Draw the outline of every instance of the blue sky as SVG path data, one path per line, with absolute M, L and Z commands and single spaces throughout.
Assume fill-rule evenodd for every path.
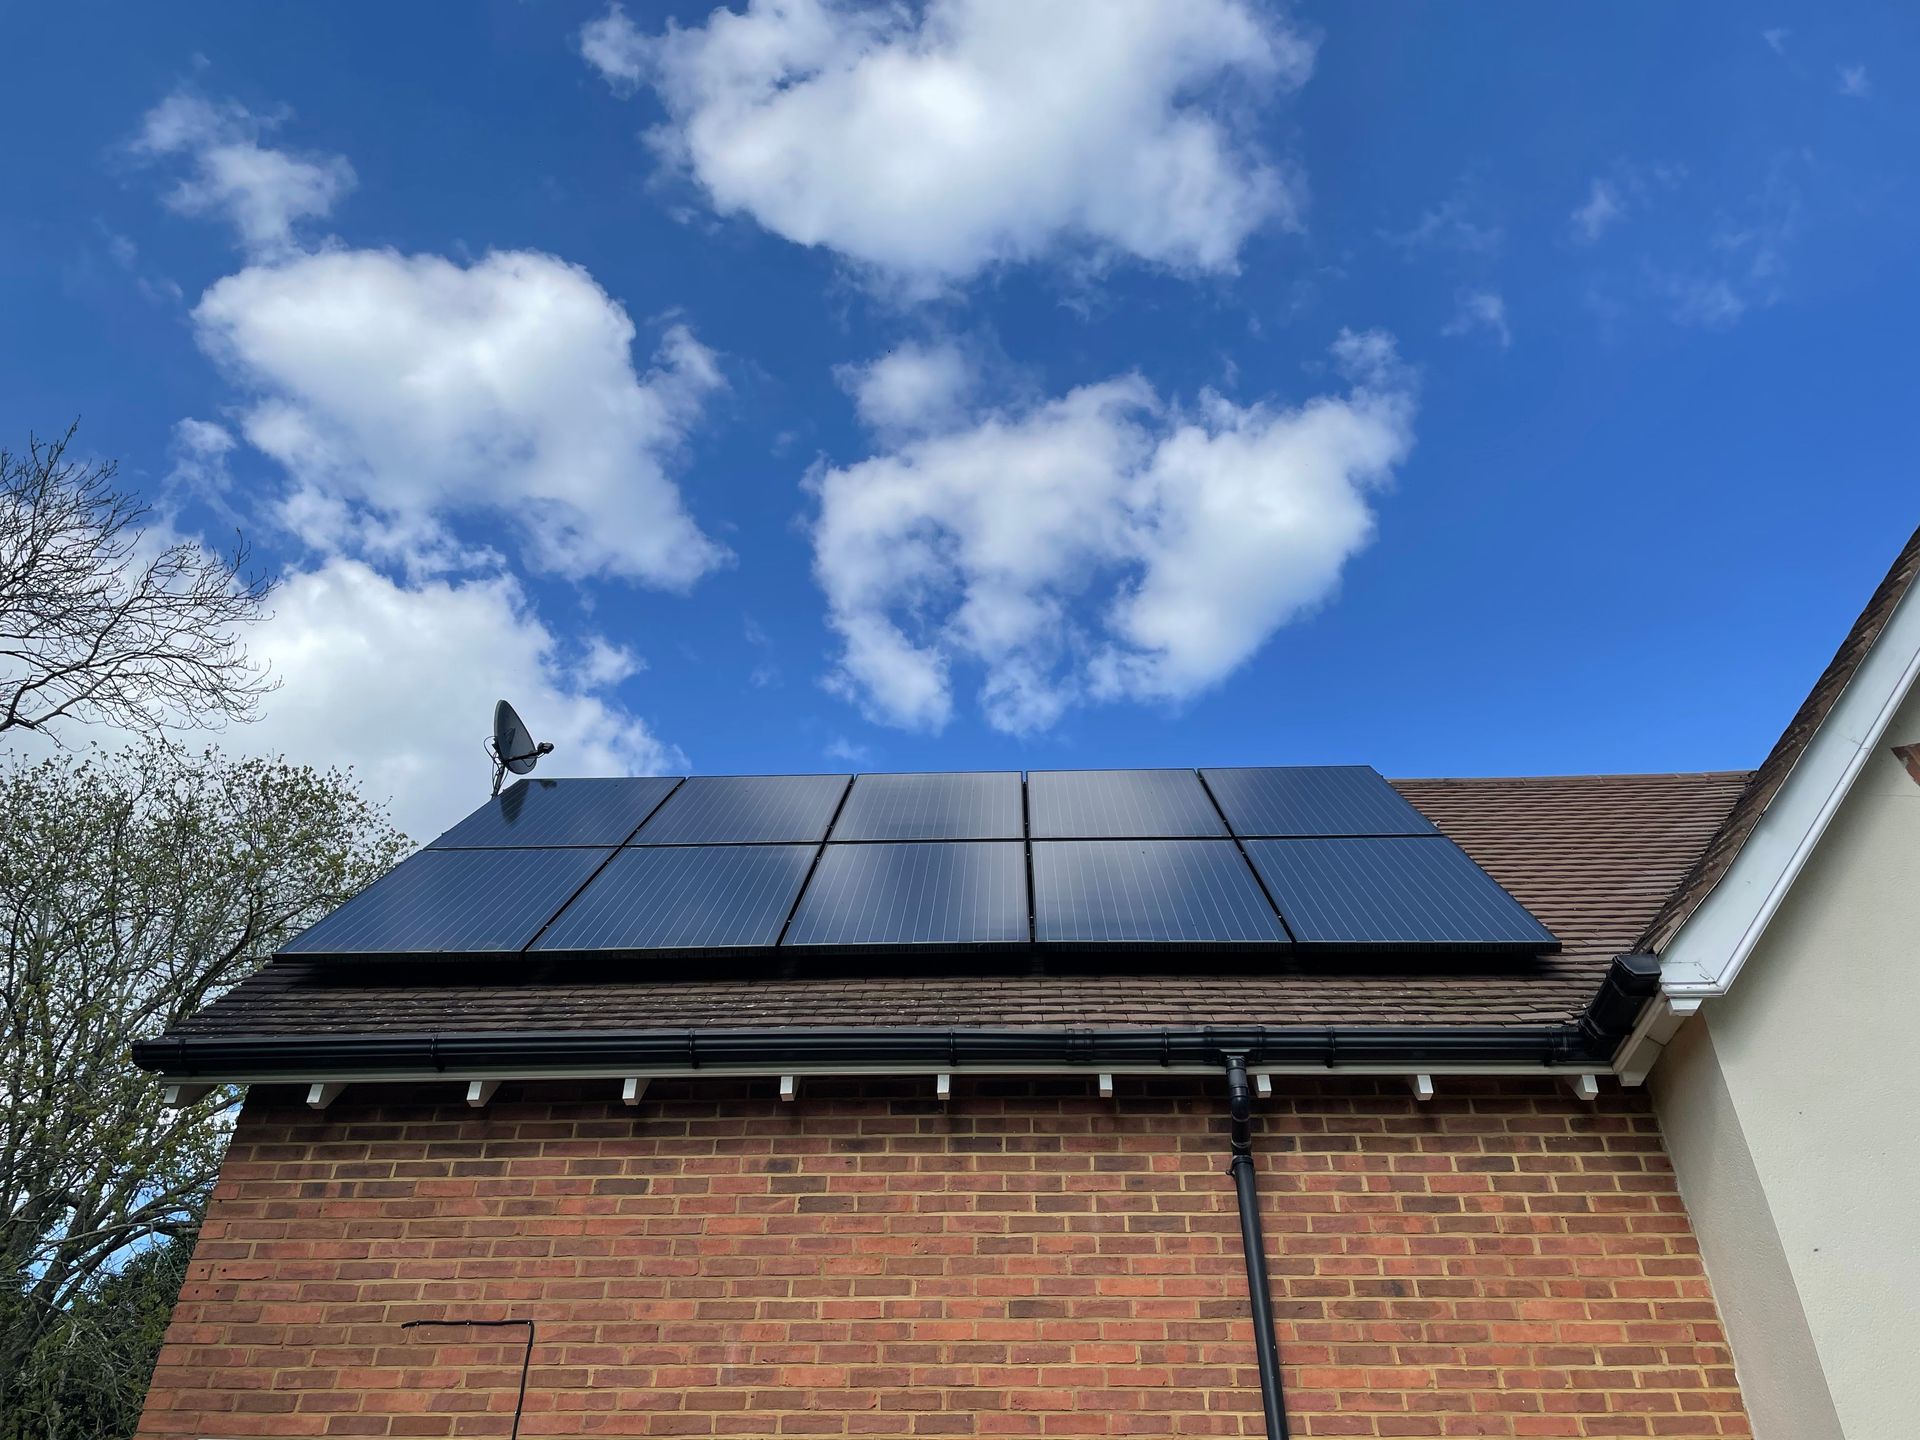
M 1390 775 L 1731 768 L 1757 762 L 1917 518 L 1911 451 L 1920 13 L 1887 5 L 1266 6 L 1243 0 L 1073 8 L 950 3 L 884 12 L 795 1 L 746 7 L 499 3 L 462 7 L 40 6 L 3 21 L 17 66 L 0 102 L 6 195 L 0 214 L 0 430 L 12 446 L 83 416 L 82 438 L 186 534 L 245 534 L 285 586 L 254 647 L 284 680 L 263 721 L 224 743 L 354 763 L 422 839 L 482 795 L 487 706 L 505 693 L 559 746 L 553 773 L 1369 762 Z

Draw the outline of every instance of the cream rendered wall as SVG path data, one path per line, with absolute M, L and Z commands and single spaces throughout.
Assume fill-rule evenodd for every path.
M 1728 994 L 1708 1002 L 1663 1055 L 1651 1078 L 1675 1165 L 1729 1329 L 1759 1440 L 1842 1435 L 1847 1440 L 1910 1440 L 1920 1429 L 1920 1052 L 1920 789 L 1889 747 L 1920 741 L 1919 687 L 1901 707 Z

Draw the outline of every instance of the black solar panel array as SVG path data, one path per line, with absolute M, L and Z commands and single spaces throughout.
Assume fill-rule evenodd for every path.
M 1032 772 L 1027 785 L 1032 838 L 1181 838 L 1225 836 L 1228 828 L 1193 770 L 1136 770 Z
M 1017 840 L 828 845 L 784 943 L 790 946 L 869 946 L 1018 944 L 1029 939 L 1028 901 L 1023 847 Z
M 670 950 L 773 946 L 814 861 L 815 847 L 808 845 L 632 846 L 619 852 L 542 934 L 534 948 L 545 951 Z
M 523 780 L 492 800 L 432 843 L 434 849 L 588 846 L 617 846 L 625 843 L 681 782 L 664 776 L 631 779 Z
M 684 782 L 640 830 L 633 843 L 643 845 L 703 845 L 773 843 L 816 843 L 823 839 L 852 777 L 845 774 L 754 777 L 693 777 Z
M 359 955 L 514 952 L 523 949 L 614 853 L 611 849 L 574 847 L 545 849 L 425 850 L 410 858 L 283 947 L 285 953 Z
M 1025 835 L 1022 814 L 1021 776 L 1016 772 L 944 774 L 864 774 L 855 779 L 832 833 L 835 842 L 1023 839 Z
M 1035 938 L 1040 941 L 1079 944 L 1283 944 L 1288 936 L 1233 842 L 1225 839 L 1154 839 L 1146 840 L 1058 840 L 1034 842 Z
M 655 956 L 778 949 L 793 953 L 1027 946 L 1538 953 L 1555 948 L 1551 933 L 1369 767 L 1263 769 L 1049 772 L 931 775 L 704 777 L 688 779 L 521 781 L 287 946 L 287 953 L 352 957 L 515 953 Z

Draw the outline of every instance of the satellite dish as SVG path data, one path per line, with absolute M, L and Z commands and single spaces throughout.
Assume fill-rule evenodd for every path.
M 494 762 L 492 793 L 498 795 L 504 773 L 510 771 L 517 775 L 527 774 L 534 769 L 539 757 L 552 752 L 555 746 L 550 742 L 535 742 L 526 726 L 510 704 L 503 699 L 496 703 L 493 725 L 493 734 L 487 747 Z

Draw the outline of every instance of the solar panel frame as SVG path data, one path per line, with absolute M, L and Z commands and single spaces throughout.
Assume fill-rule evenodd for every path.
M 1170 949 L 1285 949 L 1290 934 L 1235 841 L 1230 838 L 1188 838 L 1035 840 L 1030 843 L 1035 942 L 1062 947 L 1150 947 Z M 1162 903 L 1169 895 L 1180 894 L 1185 902 L 1177 907 Z
M 1030 945 L 1030 882 L 1023 840 L 920 841 L 826 845 L 780 944 L 787 949 L 977 949 Z
M 1301 947 L 1322 949 L 1537 954 L 1558 950 L 1558 941 L 1545 926 L 1450 839 L 1439 836 L 1268 838 L 1243 841 L 1248 856 Z
M 280 954 L 364 958 L 517 953 L 534 938 L 615 851 L 610 847 L 558 847 L 550 848 L 429 849 L 418 852 L 281 948 Z
M 851 783 L 851 774 L 833 775 L 741 776 L 691 776 L 664 802 L 630 840 L 629 845 L 817 844 L 824 840 Z
M 651 955 L 772 950 L 812 870 L 819 847 L 807 844 L 631 846 L 622 849 L 547 926 L 530 948 L 537 953 L 645 953 Z
M 1027 787 L 1029 834 L 1032 839 L 1126 839 L 1223 838 L 1231 833 L 1195 771 L 1176 769 L 1138 770 L 1030 771 Z
M 1437 827 L 1369 766 L 1219 767 L 1201 769 L 1200 775 L 1234 835 L 1242 838 L 1439 835 Z
M 575 846 L 617 846 L 625 842 L 682 783 L 680 777 L 637 777 L 631 778 L 521 779 L 431 842 L 430 849 L 498 848 L 551 848 Z
M 1025 835 L 1022 777 L 1018 771 L 893 773 L 866 773 L 855 776 L 829 837 L 830 842 L 955 841 L 1019 840 Z

